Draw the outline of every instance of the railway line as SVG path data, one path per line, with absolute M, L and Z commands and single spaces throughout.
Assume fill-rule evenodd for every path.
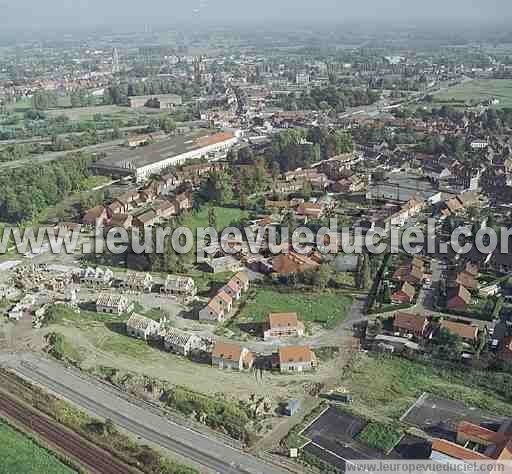
M 0 414 L 31 431 L 35 433 L 67 455 L 76 459 L 91 472 L 99 474 L 135 474 L 140 472 L 115 458 L 109 453 L 95 446 L 76 433 L 62 427 L 62 426 L 22 404 L 4 392 L 0 390 Z M 9 378 L 0 373 L 1 382 Z

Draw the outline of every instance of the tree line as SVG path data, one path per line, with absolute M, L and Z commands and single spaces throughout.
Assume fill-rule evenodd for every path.
M 80 190 L 84 180 L 92 175 L 91 166 L 95 159 L 92 155 L 79 153 L 69 155 L 61 159 L 39 165 L 31 165 L 21 168 L 17 168 L 3 171 L 0 177 L 0 185 L 3 190 L 0 196 L 0 220 L 14 224 L 31 221 L 43 210 L 47 207 L 58 203 L 69 194 Z

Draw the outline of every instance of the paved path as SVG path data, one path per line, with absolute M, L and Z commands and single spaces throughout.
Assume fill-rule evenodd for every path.
M 11 354 L 0 354 L 0 364 L 32 382 L 40 385 L 61 397 L 77 405 L 93 416 L 112 420 L 115 424 L 148 442 L 153 443 L 171 452 L 191 460 L 207 469 L 207 472 L 215 472 L 221 474 L 283 474 L 289 471 L 267 463 L 249 454 L 224 444 L 220 441 L 166 419 L 160 410 L 147 403 L 136 400 L 110 386 L 78 373 L 73 369 L 67 369 L 57 363 L 29 353 Z

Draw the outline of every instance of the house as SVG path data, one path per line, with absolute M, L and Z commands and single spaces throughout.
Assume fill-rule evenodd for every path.
M 398 268 L 394 273 L 392 277 L 393 281 L 406 282 L 414 286 L 419 285 L 423 281 L 424 275 L 424 269 L 423 265 L 416 264 L 412 263 L 412 264 Z
M 416 293 L 415 289 L 410 283 L 406 282 L 402 285 L 401 289 L 392 294 L 391 299 L 393 303 L 398 304 L 409 304 L 413 302 Z
M 159 334 L 162 339 L 164 347 L 166 351 L 187 357 L 193 350 L 201 348 L 201 338 L 195 335 L 186 332 L 176 328 L 167 328 Z
M 132 226 L 133 218 L 130 214 L 118 213 L 113 215 L 109 223 L 109 227 L 114 228 L 123 228 L 127 230 L 131 228 Z
M 151 336 L 156 335 L 160 329 L 160 323 L 157 322 L 151 319 L 135 313 L 130 316 L 130 317 L 126 323 L 126 330 L 128 335 L 140 339 L 147 340 Z
M 127 312 L 131 306 L 128 302 L 127 298 L 122 295 L 117 295 L 106 293 L 101 293 L 98 297 L 96 301 L 96 310 L 98 313 L 121 314 Z
M 217 273 L 232 272 L 240 270 L 242 266 L 241 262 L 232 257 L 231 255 L 221 257 L 212 259 L 205 262 L 207 266 L 212 273 Z
M 474 343 L 478 339 L 479 327 L 468 324 L 460 323 L 448 320 L 443 320 L 440 324 L 440 328 L 446 329 L 450 334 L 458 336 L 462 338 L 466 342 L 470 343 Z
M 120 287 L 124 289 L 128 289 L 132 291 L 144 292 L 148 293 L 151 292 L 153 285 L 153 277 L 148 273 L 137 272 L 133 271 L 128 271 L 125 278 L 120 284 Z
M 299 321 L 296 313 L 271 313 L 269 316 L 268 329 L 264 331 L 264 340 L 268 340 L 276 338 L 287 337 L 300 337 L 304 336 L 305 328 L 303 323 Z
M 233 280 L 231 280 L 221 289 L 225 292 L 233 299 L 231 300 L 237 300 L 237 301 L 241 298 L 242 294 L 242 290 L 240 286 Z
M 199 321 L 221 322 L 220 323 L 224 322 L 227 318 L 232 309 L 232 299 L 225 291 L 221 290 L 216 296 L 211 299 L 207 305 L 203 309 L 199 311 Z
M 424 315 L 413 314 L 398 312 L 395 316 L 393 324 L 393 331 L 400 334 L 400 336 L 408 336 L 412 335 L 418 338 L 424 336 L 429 323 L 428 319 Z
M 86 226 L 98 228 L 102 227 L 108 220 L 109 216 L 109 212 L 104 206 L 100 205 L 86 211 L 86 212 L 82 219 L 82 224 Z
M 254 362 L 254 356 L 248 349 L 236 344 L 220 342 L 216 342 L 212 354 L 212 365 L 221 369 L 226 369 L 239 370 L 239 371 L 251 369 Z
M 463 271 L 458 274 L 456 278 L 456 283 L 470 290 L 473 290 L 478 288 L 479 284 L 475 277 L 469 273 L 465 271 Z
M 447 309 L 454 311 L 464 311 L 469 304 L 471 304 L 471 295 L 469 291 L 462 285 L 458 285 L 449 292 L 447 300 Z
M 134 225 L 140 228 L 152 226 L 158 221 L 158 216 L 154 210 L 151 209 L 147 211 L 133 218 L 133 224 Z
M 191 195 L 188 193 L 179 193 L 181 194 L 177 194 L 174 200 L 176 208 L 176 211 L 180 213 L 182 212 L 186 212 L 192 209 L 193 207 L 193 201 Z
M 244 292 L 248 291 L 249 287 L 249 276 L 247 272 L 243 271 L 236 273 L 236 275 L 230 280 L 235 282 L 242 290 Z
M 102 270 L 101 268 L 94 269 L 90 267 L 81 270 L 79 278 L 81 284 L 92 286 L 105 288 L 111 286 L 114 277 L 113 272 L 109 269 Z
M 168 201 L 164 201 L 154 206 L 154 210 L 159 219 L 168 219 L 176 215 L 177 215 L 176 206 L 176 204 Z
M 301 203 L 297 209 L 297 215 L 313 219 L 320 219 L 323 214 L 323 206 L 318 204 L 310 203 Z
M 161 287 L 161 292 L 171 295 L 194 297 L 197 291 L 194 280 L 189 277 L 180 276 L 176 275 L 167 275 L 165 282 L 162 288 Z
M 282 373 L 291 372 L 302 372 L 309 371 L 316 367 L 317 363 L 316 356 L 309 346 L 285 346 L 278 349 L 278 358 L 280 370 Z

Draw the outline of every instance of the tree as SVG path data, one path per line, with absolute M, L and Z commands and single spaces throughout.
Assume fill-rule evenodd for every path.
M 312 187 L 310 182 L 309 181 L 305 181 L 303 187 L 303 191 L 302 191 L 304 199 L 307 201 L 311 198 L 312 192 Z
M 247 209 L 249 206 L 249 201 L 247 195 L 244 191 L 241 191 L 240 194 L 239 207 L 243 210 Z
M 318 269 L 313 275 L 313 285 L 318 288 L 323 290 L 327 287 L 330 281 L 332 272 L 332 267 L 328 264 L 322 264 Z
M 368 289 L 371 287 L 372 283 L 372 276 L 370 267 L 369 256 L 368 254 L 364 254 L 362 266 L 362 274 L 363 278 L 362 281 L 363 285 L 363 289 Z
M 231 176 L 228 172 L 220 171 L 210 172 L 206 180 L 204 180 L 201 186 L 200 193 L 204 200 L 208 202 L 214 202 L 221 205 L 230 203 L 233 198 L 233 181 Z
M 217 223 L 216 210 L 214 206 L 209 206 L 208 211 L 208 219 L 209 227 L 211 227 L 215 229 L 217 228 Z

